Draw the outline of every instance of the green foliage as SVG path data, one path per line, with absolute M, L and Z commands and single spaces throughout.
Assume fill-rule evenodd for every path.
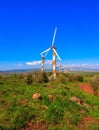
M 3 84 L 2 80 L 1 82 L 0 80 L 0 84 Z
M 28 74 L 25 78 L 24 76 L 24 79 L 27 84 L 32 84 L 33 80 L 32 78 L 32 74 Z
M 0 129 L 3 130 L 11 130 L 15 129 L 18 130 L 25 129 L 27 125 L 28 122 L 40 122 L 44 121 L 46 126 L 49 130 L 53 129 L 60 130 L 72 130 L 72 128 L 76 130 L 78 128 L 80 121 L 83 117 L 84 116 L 88 115 L 98 119 L 99 117 L 99 111 L 98 113 L 99 107 L 99 97 L 94 95 L 85 94 L 85 93 L 79 90 L 78 86 L 79 82 L 75 82 L 74 83 L 75 79 L 71 77 L 72 82 L 68 82 L 71 75 L 74 77 L 78 74 L 62 74 L 58 74 L 56 81 L 54 81 L 48 82 L 48 76 L 50 76 L 50 73 L 43 73 L 36 71 L 36 72 L 14 75 L 2 75 L 0 78 L 0 83 L 1 81 L 0 88 Z M 84 100 L 90 107 L 90 109 L 89 110 L 83 106 L 82 105 L 78 105 L 77 103 L 70 100 L 72 96 L 75 96 L 79 98 Z M 41 100 L 33 100 L 32 97 L 34 93 L 40 93 L 41 95 Z M 49 101 L 48 95 L 52 95 L 54 99 L 50 100 Z M 80 75 L 85 78 L 87 78 L 87 75 L 80 74 L 78 75 Z M 96 127 L 93 126 L 93 128 L 99 128 L 98 127 L 96 123 Z M 83 109 L 84 113 L 80 113 Z M 90 79 L 90 75 L 89 74 L 88 79 Z M 93 75 L 91 75 L 92 79 Z
M 84 82 L 82 81 L 84 80 L 83 76 L 82 76 L 78 74 L 68 74 L 68 76 L 67 76 L 69 81 L 71 82 L 76 81 Z
M 33 76 L 33 79 L 36 84 L 43 83 L 44 83 L 48 82 L 48 78 L 46 73 L 44 72 L 35 72 Z
M 91 79 L 90 83 L 94 90 L 95 95 L 97 95 L 98 92 L 99 94 L 99 75 L 96 76 L 95 76 Z
M 51 103 L 51 104 L 46 112 L 46 119 L 52 123 L 52 124 L 56 124 L 63 119 L 63 114 L 64 110 L 63 109 L 63 105 L 61 101 L 60 100 L 56 100 L 56 101 Z
M 37 71 L 36 72 L 28 73 L 24 78 L 25 83 L 29 84 L 36 83 L 34 84 L 39 84 L 48 82 L 48 77 L 46 73 L 45 72 L 41 72 Z
M 66 78 L 63 74 L 59 74 L 56 79 L 57 82 L 65 84 L 66 82 Z
M 84 79 L 83 76 L 79 75 L 76 75 L 76 80 L 82 82 L 83 82 Z
M 99 126 L 98 126 L 93 123 L 89 124 L 86 128 L 86 130 L 99 130 Z

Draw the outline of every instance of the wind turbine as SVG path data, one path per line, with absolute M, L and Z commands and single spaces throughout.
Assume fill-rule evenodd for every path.
M 50 50 L 52 50 L 52 58 L 53 72 L 53 76 L 55 80 L 56 76 L 56 55 L 61 62 L 61 59 L 56 51 L 56 49 L 54 45 L 55 38 L 57 30 L 57 28 L 56 26 L 54 33 L 54 35 L 52 41 L 52 46 L 46 50 L 40 53 L 40 54 L 42 57 L 42 71 L 44 71 L 44 59 Z

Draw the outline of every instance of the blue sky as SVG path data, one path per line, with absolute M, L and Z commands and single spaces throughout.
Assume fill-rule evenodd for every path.
M 62 63 L 67 64 L 99 64 L 99 2 L 95 0 L 12 0 L 0 0 L 0 56 L 0 70 L 14 69 L 19 68 L 32 68 L 36 66 L 40 63 L 39 60 L 41 59 L 40 52 L 50 47 L 51 45 L 52 40 L 55 27 L 57 26 L 58 30 L 56 35 L 55 44 L 54 44 L 57 49 L 57 51 L 60 56 L 62 60 Z M 52 56 L 51 52 L 47 55 L 46 60 L 51 60 Z M 25 64 L 31 61 L 33 66 L 31 66 L 27 64 Z

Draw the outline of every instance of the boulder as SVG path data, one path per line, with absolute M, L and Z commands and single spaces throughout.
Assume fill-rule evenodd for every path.
M 41 97 L 40 93 L 35 93 L 34 95 L 33 93 L 32 99 L 41 99 Z
M 80 104 L 80 99 L 75 96 L 73 96 L 73 98 L 72 96 L 70 100 L 75 102 L 79 104 Z
M 56 97 L 54 95 L 50 94 L 49 93 L 48 98 L 50 101 L 55 99 Z

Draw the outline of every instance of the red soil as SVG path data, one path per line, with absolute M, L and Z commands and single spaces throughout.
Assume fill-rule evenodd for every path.
M 28 102 L 28 100 L 26 99 L 22 99 L 24 100 L 20 100 L 19 103 L 23 104 L 27 104 Z
M 34 123 L 30 122 L 28 122 L 27 127 L 23 130 L 47 130 L 45 122 L 41 121 L 43 122 L 39 123 L 35 121 Z
M 92 94 L 94 94 L 94 91 L 92 87 L 87 83 L 82 83 L 84 84 L 79 84 L 80 89 L 87 93 Z
M 91 124 L 98 125 L 99 123 L 99 119 L 96 119 L 89 116 L 85 116 L 87 117 L 84 117 L 80 123 L 79 127 L 78 125 L 79 130 L 85 130 L 86 129 L 87 130 L 87 126 L 89 126 Z M 97 128 L 97 130 L 98 130 L 98 129 Z

